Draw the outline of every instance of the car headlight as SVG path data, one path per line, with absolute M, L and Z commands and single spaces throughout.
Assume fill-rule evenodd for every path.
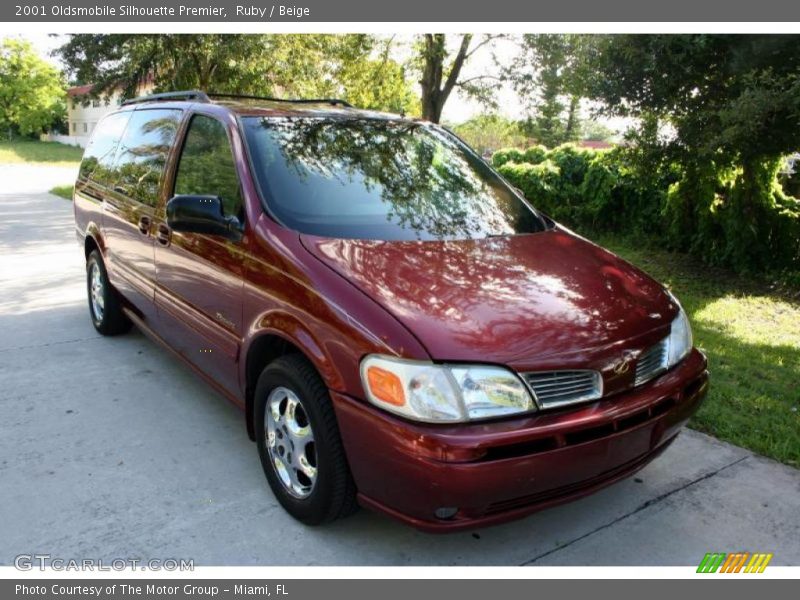
M 679 312 L 671 324 L 671 329 L 668 341 L 668 368 L 672 367 L 685 358 L 689 353 L 693 345 L 693 339 L 690 324 L 687 315 L 679 303 Z
M 376 406 L 411 419 L 429 422 L 459 422 L 533 411 L 536 407 L 534 401 L 524 384 L 514 373 L 504 368 L 482 365 L 442 365 L 426 362 L 372 355 L 365 358 L 361 364 L 361 377 L 368 400 Z

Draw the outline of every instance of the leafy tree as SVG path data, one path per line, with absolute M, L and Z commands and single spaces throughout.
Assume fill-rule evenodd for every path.
M 453 127 L 453 131 L 473 148 L 482 155 L 506 147 L 523 145 L 525 140 L 520 130 L 518 123 L 496 114 L 486 114 L 477 116 Z
M 418 42 L 414 63 L 421 74 L 420 82 L 421 92 L 421 110 L 423 118 L 436 123 L 440 122 L 444 106 L 454 89 L 459 88 L 468 95 L 489 104 L 494 90 L 500 82 L 499 78 L 489 74 L 483 74 L 467 78 L 462 77 L 463 68 L 470 58 L 480 49 L 502 36 L 487 35 L 473 45 L 473 34 L 462 34 L 457 50 L 451 60 L 445 34 L 423 34 Z
M 94 95 L 106 94 L 121 84 L 127 96 L 135 95 L 138 83 L 145 78 L 153 76 L 156 90 L 195 89 L 207 91 L 289 97 L 336 96 L 370 108 L 394 110 L 414 110 L 414 96 L 402 67 L 388 57 L 388 49 L 377 61 L 373 56 L 380 42 L 376 37 L 362 34 L 344 35 L 317 34 L 309 35 L 184 34 L 166 35 L 112 34 L 79 34 L 72 36 L 58 51 L 70 71 L 78 81 L 95 84 Z
M 673 126 L 673 138 L 663 141 L 663 156 L 681 165 L 683 174 L 670 192 L 667 213 L 673 229 L 682 232 L 683 245 L 693 249 L 712 248 L 716 258 L 740 268 L 760 269 L 797 255 L 796 248 L 790 248 L 800 229 L 800 204 L 784 196 L 774 182 L 780 157 L 800 148 L 800 56 L 797 52 L 798 37 L 786 35 L 627 35 L 595 37 L 594 51 L 586 55 L 584 90 L 587 95 L 603 102 L 606 113 L 646 118 L 642 124 L 651 127 L 654 119 Z
M 796 51 L 798 38 L 794 36 L 770 35 L 628 35 L 600 37 L 587 65 L 586 91 L 605 103 L 606 112 L 627 116 L 655 115 L 675 125 L 678 141 L 692 153 L 699 151 L 706 155 L 722 152 L 728 157 L 745 160 L 778 155 L 800 147 L 800 56 Z
M 356 60 L 343 61 L 342 66 L 336 77 L 342 95 L 349 101 L 360 108 L 381 110 L 416 116 L 420 115 L 420 104 L 418 96 L 408 81 L 405 67 L 391 58 L 393 39 L 389 39 L 378 42 L 379 53 L 373 58 L 360 57 Z
M 0 127 L 10 137 L 15 133 L 30 135 L 46 131 L 54 124 L 62 120 L 65 113 L 64 88 L 60 74 L 57 69 L 39 57 L 29 42 L 11 37 L 0 42 Z
M 575 141 L 580 138 L 580 83 L 584 66 L 583 54 L 587 51 L 589 36 L 575 35 L 525 34 L 520 41 L 520 51 L 511 64 L 503 69 L 504 77 L 527 102 L 531 114 L 524 126 L 525 133 L 548 147 L 554 147 L 566 142 Z
M 592 141 L 602 141 L 607 142 L 611 140 L 616 133 L 613 129 L 601 122 L 596 120 L 584 120 L 581 125 L 581 139 Z

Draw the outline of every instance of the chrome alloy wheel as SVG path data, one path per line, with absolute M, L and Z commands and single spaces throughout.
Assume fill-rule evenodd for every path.
M 104 280 L 98 264 L 94 261 L 91 265 L 89 277 L 89 288 L 91 307 L 93 315 L 98 322 L 102 321 L 104 313 Z
M 307 414 L 300 400 L 295 393 L 284 387 L 277 387 L 268 396 L 264 420 L 267 450 L 275 472 L 285 488 L 294 497 L 304 499 L 312 493 L 317 477 L 317 459 L 314 436 Z

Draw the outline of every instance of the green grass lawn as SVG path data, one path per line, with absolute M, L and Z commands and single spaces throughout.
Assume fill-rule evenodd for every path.
M 44 142 L 27 139 L 0 140 L 0 164 L 7 163 L 19 163 L 42 164 L 57 166 L 73 166 L 78 167 L 84 149 L 54 142 Z
M 73 185 L 60 185 L 62 186 L 57 186 L 49 190 L 50 193 L 65 199 L 72 201 L 73 197 Z
M 595 241 L 638 266 L 669 287 L 681 301 L 692 322 L 695 344 L 708 355 L 711 384 L 708 398 L 689 426 L 796 467 L 800 467 L 800 300 L 796 291 L 777 291 L 769 284 L 699 265 L 688 257 L 643 247 L 615 238 L 603 238 Z

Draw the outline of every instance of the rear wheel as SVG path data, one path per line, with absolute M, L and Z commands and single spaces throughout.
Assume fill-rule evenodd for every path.
M 117 335 L 128 331 L 132 324 L 122 311 L 122 304 L 118 293 L 110 284 L 101 254 L 96 248 L 90 254 L 87 260 L 87 292 L 91 319 L 96 330 L 103 335 Z
M 293 517 L 309 525 L 316 525 L 343 517 L 355 511 L 357 507 L 355 486 L 349 471 L 328 390 L 312 365 L 301 355 L 288 355 L 278 359 L 266 367 L 259 378 L 255 393 L 255 424 L 257 447 L 266 477 L 279 502 Z

